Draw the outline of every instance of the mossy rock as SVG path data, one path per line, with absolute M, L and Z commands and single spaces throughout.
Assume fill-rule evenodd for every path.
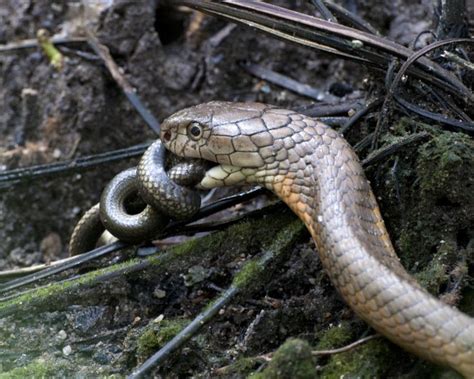
M 300 339 L 289 339 L 276 351 L 266 369 L 265 369 L 260 373 L 251 374 L 250 379 L 285 379 L 289 378 L 298 379 L 311 379 L 317 377 L 314 361 L 311 352 L 311 347 L 307 342 Z
M 138 339 L 137 344 L 137 349 L 138 361 L 142 362 L 148 358 L 162 347 L 166 343 L 179 333 L 191 320 L 186 319 L 175 319 L 171 320 L 163 320 L 159 322 L 153 322 L 148 325 Z

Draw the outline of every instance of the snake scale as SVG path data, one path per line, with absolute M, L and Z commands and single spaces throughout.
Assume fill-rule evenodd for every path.
M 249 183 L 262 185 L 275 193 L 302 219 L 313 237 L 323 265 L 331 280 L 349 306 L 373 328 L 401 347 L 433 362 L 449 366 L 468 378 L 474 378 L 474 320 L 430 295 L 408 274 L 399 261 L 387 232 L 376 201 L 356 155 L 346 141 L 331 128 L 313 119 L 292 111 L 257 103 L 210 102 L 182 110 L 167 118 L 162 124 L 161 137 L 165 147 L 180 157 L 204 159 L 218 164 L 208 170 L 200 183 L 203 188 Z

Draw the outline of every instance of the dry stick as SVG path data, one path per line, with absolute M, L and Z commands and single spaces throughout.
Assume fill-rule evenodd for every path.
M 28 39 L 3 45 L 0 45 L 0 54 L 10 52 L 16 50 L 35 48 L 39 46 L 38 39 Z M 58 36 L 50 38 L 50 42 L 56 45 L 65 45 L 77 43 L 84 43 L 88 41 L 84 38 L 56 37 Z
M 337 20 L 322 0 L 311 0 L 313 4 L 319 12 L 320 12 L 324 19 L 330 22 L 336 23 L 338 22 Z
M 22 278 L 12 280 L 6 283 L 0 285 L 0 294 L 7 292 L 25 285 L 33 283 L 39 280 L 63 271 L 69 269 L 82 265 L 83 263 L 92 259 L 96 259 L 103 256 L 122 249 L 130 245 L 119 241 L 112 244 L 97 248 L 91 251 L 74 257 L 66 262 L 43 270 L 39 272 L 28 275 Z
M 143 104 L 133 87 L 129 83 L 124 76 L 120 73 L 120 69 L 113 59 L 108 48 L 104 45 L 100 43 L 98 39 L 87 29 L 88 42 L 90 46 L 94 51 L 103 61 L 110 74 L 122 90 L 125 95 L 130 102 L 150 128 L 158 135 L 160 131 L 160 125 L 156 118 L 152 114 Z
M 375 28 L 362 18 L 349 11 L 343 7 L 337 4 L 328 1 L 324 1 L 325 5 L 332 11 L 337 14 L 338 18 L 343 21 L 352 25 L 356 28 L 361 30 L 375 35 L 380 36 L 380 34 Z
M 203 325 L 210 320 L 227 304 L 240 292 L 239 287 L 231 286 L 208 307 L 201 313 L 190 323 L 157 352 L 149 358 L 129 375 L 126 379 L 134 379 L 143 377 L 150 369 L 160 364 L 173 352 L 179 348 L 195 334 L 196 334 Z
M 349 119 L 349 117 L 321 117 L 317 119 L 325 124 L 335 128 L 339 128 L 347 123 Z
M 441 55 L 441 57 L 448 59 L 462 66 L 467 69 L 474 71 L 474 63 L 468 61 L 460 57 L 456 54 L 446 50 L 445 49 Z
M 395 68 L 398 63 L 398 60 L 393 60 L 389 65 L 385 75 L 385 85 L 386 91 L 381 108 L 378 113 L 376 125 L 375 130 L 372 134 L 371 147 L 372 150 L 376 149 L 378 144 L 380 134 L 386 123 L 388 118 L 388 113 L 390 109 L 390 104 L 392 101 L 392 97 L 387 94 L 389 86 L 391 84 Z
M 343 135 L 358 121 L 370 111 L 378 107 L 383 103 L 383 98 L 379 98 L 375 100 L 356 111 L 352 117 L 350 117 L 348 121 L 342 126 L 338 132 L 342 135 Z
M 421 132 L 406 136 L 393 143 L 378 150 L 374 151 L 361 162 L 363 167 L 367 167 L 373 165 L 378 162 L 400 150 L 408 145 L 426 140 L 431 136 L 428 132 Z
M 89 168 L 108 163 L 141 155 L 149 147 L 150 143 L 141 144 L 122 149 L 119 149 L 103 153 L 81 157 L 75 159 L 47 164 L 25 167 L 11 170 L 0 173 L 0 191 L 22 183 L 40 179 L 47 176 L 72 174 Z
M 230 23 L 216 33 L 208 40 L 210 45 L 215 48 L 215 47 L 219 46 L 224 39 L 228 37 L 237 26 L 236 24 Z
M 341 115 L 347 115 L 350 111 L 355 109 L 359 109 L 365 105 L 359 100 L 357 101 L 351 100 L 353 101 L 331 104 L 312 104 L 304 106 L 296 107 L 295 110 L 296 111 L 310 117 L 323 117 Z
M 445 115 L 432 112 L 423 109 L 407 101 L 398 95 L 393 95 L 394 99 L 404 108 L 426 119 L 450 126 L 454 127 L 456 131 L 463 131 L 469 134 L 474 135 L 474 123 L 470 122 L 465 122 L 458 120 L 446 117 Z
M 425 85 L 421 82 L 421 87 L 434 97 L 444 108 L 444 109 L 448 109 L 452 111 L 458 117 L 462 120 L 470 123 L 474 123 L 474 120 L 468 115 L 448 96 L 444 96 L 438 92 L 439 90 Z
M 296 93 L 300 95 L 308 97 L 318 101 L 336 101 L 336 97 L 325 93 L 307 84 L 302 83 L 279 73 L 273 71 L 257 64 L 247 63 L 242 63 L 241 66 L 249 73 L 258 78 L 280 86 Z
M 54 261 L 49 264 L 45 263 L 43 264 L 39 264 L 32 266 L 15 269 L 0 271 L 0 282 L 15 279 L 19 277 L 23 277 L 30 274 L 52 267 L 62 264 L 72 259 L 74 257 L 66 257 L 68 258 L 61 259 Z

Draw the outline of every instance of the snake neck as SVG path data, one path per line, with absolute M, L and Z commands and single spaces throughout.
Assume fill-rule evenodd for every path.
M 273 191 L 303 220 L 315 241 L 322 263 L 331 280 L 345 300 L 356 313 L 378 331 L 404 348 L 434 362 L 449 365 L 468 377 L 474 377 L 474 320 L 429 295 L 403 268 L 393 248 L 373 193 L 355 154 L 345 140 L 328 127 L 322 134 L 306 129 L 299 132 L 302 142 L 285 152 L 275 151 L 276 155 L 287 155 L 277 166 L 270 164 L 249 178 Z
M 356 155 L 346 141 L 330 128 L 318 125 L 314 128 L 325 127 L 324 133 L 312 132 L 307 128 L 298 132 L 301 142 L 294 148 L 286 151 L 286 159 L 280 161 L 277 169 L 271 164 L 267 165 L 261 174 L 254 175 L 254 180 L 265 186 L 276 194 L 303 220 L 316 243 L 323 263 L 330 275 L 334 272 L 334 263 L 331 258 L 340 252 L 355 248 L 356 243 L 359 250 L 363 250 L 367 256 L 394 272 L 401 278 L 419 286 L 401 265 L 392 245 L 375 198 Z M 277 143 L 275 155 L 282 155 Z

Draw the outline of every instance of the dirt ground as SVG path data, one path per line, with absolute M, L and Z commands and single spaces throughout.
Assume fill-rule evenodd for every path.
M 233 281 L 232 277 L 253 257 L 272 249 L 278 257 L 265 275 L 221 312 L 200 334 L 154 372 L 157 377 L 247 377 L 253 373 L 264 377 L 348 377 L 383 377 L 387 378 L 456 377 L 455 373 L 420 360 L 381 338 L 348 353 L 312 359 L 308 350 L 337 348 L 373 332 L 344 304 L 324 274 L 308 234 L 285 208 L 275 205 L 264 212 L 250 215 L 240 224 L 171 249 L 181 260 L 147 261 L 147 269 L 114 276 L 98 270 L 68 288 L 59 286 L 27 295 L 0 306 L 0 377 L 65 376 L 125 375 L 167 341 Z M 362 97 L 383 78 L 352 62 L 276 40 L 250 28 L 238 26 L 216 44 L 214 37 L 228 25 L 225 21 L 186 10 L 167 7 L 160 1 L 134 1 L 116 0 L 102 10 L 92 25 L 148 108 L 160 120 L 179 109 L 210 100 L 257 101 L 293 108 L 313 104 L 313 100 L 251 76 L 242 66 L 245 62 L 255 63 L 340 97 L 339 88 L 349 88 L 340 100 Z M 474 198 L 472 194 L 474 143 L 466 134 L 447 132 L 401 115 L 381 139 L 385 145 L 407 134 L 423 130 L 432 136 L 423 144 L 412 146 L 367 170 L 390 234 L 403 263 L 433 294 L 440 294 L 473 316 Z M 57 72 L 38 48 L 0 52 L 0 171 L 52 162 L 129 146 L 155 138 L 98 60 L 81 57 L 72 50 L 91 52 L 84 43 L 67 50 L 63 70 Z M 73 227 L 85 210 L 98 201 L 102 188 L 118 172 L 137 163 L 133 160 L 96 168 L 83 173 L 35 181 L 0 193 L 0 270 L 25 267 L 67 256 L 67 243 Z M 0 45 L 34 37 L 39 28 L 47 28 L 52 34 L 77 28 L 78 1 L 30 1 L 2 0 L 0 7 Z M 407 45 L 421 32 L 432 27 L 433 14 L 432 1 L 377 1 L 342 2 L 385 35 Z M 376 117 L 369 117 L 346 136 L 353 145 L 363 139 L 375 125 Z M 308 1 L 289 0 L 272 3 L 314 15 L 314 9 Z M 292 362 L 275 359 L 270 365 L 255 358 L 280 348 Z M 135 253 L 128 250 L 110 263 L 125 262 L 123 266 L 111 266 L 118 272 L 137 263 L 126 259 Z M 281 247 L 272 245 L 273 236 L 279 236 Z M 274 203 L 273 197 L 263 203 Z

